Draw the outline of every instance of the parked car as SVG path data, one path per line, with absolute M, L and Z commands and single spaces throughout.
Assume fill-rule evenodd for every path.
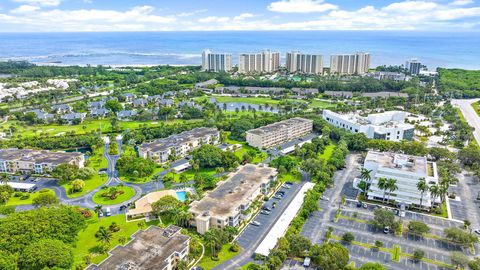
M 321 200 L 330 201 L 330 199 L 324 196 L 323 197 L 322 195 Z
M 275 195 L 274 197 L 273 195 L 273 198 L 278 199 L 279 199 L 279 200 L 283 198 L 283 197 L 279 195 Z
M 261 212 L 260 213 L 265 215 L 269 215 L 270 213 L 270 211 L 265 210 L 261 210 Z
M 360 202 L 357 202 L 356 206 L 360 208 L 361 206 L 362 208 L 362 202 L 358 201 Z
M 365 203 L 362 204 L 363 208 L 367 209 L 368 207 L 369 206 Z
M 480 235 L 480 229 L 478 229 L 474 230 L 475 233 L 479 235 Z
M 401 217 L 405 217 L 406 213 L 405 211 L 400 211 L 399 216 Z
M 255 226 L 259 226 L 262 224 L 260 222 L 256 221 L 252 221 L 251 224 Z
M 294 184 L 292 182 L 286 181 L 285 184 L 292 186 Z
M 290 189 L 292 187 L 290 185 L 284 184 L 281 186 L 286 189 Z
M 390 229 L 388 226 L 384 227 L 383 233 L 384 232 L 386 234 L 390 233 Z
M 304 260 L 303 265 L 305 267 L 309 267 L 310 265 L 311 259 L 308 257 L 307 256 Z
M 271 211 L 271 208 L 268 206 L 264 205 L 262 208 L 262 210 Z
M 106 217 L 111 216 L 111 209 L 110 208 L 106 208 L 105 211 L 105 216 L 108 216 Z

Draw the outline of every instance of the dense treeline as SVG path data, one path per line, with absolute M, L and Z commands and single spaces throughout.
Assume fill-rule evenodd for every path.
M 0 140 L 0 148 L 39 148 L 51 150 L 56 149 L 70 149 L 77 148 L 90 147 L 94 145 L 98 145 L 102 143 L 102 139 L 98 135 L 92 134 L 86 135 L 75 135 L 67 136 L 45 137 L 41 137 L 37 136 L 19 139 L 11 140 Z
M 0 223 L 0 257 L 4 260 L 0 260 L 0 269 L 62 269 L 69 268 L 73 260 L 73 256 L 71 252 L 71 247 L 74 243 L 78 232 L 85 227 L 85 218 L 77 211 L 74 208 L 65 206 L 45 207 L 29 211 L 14 213 L 2 219 Z
M 480 70 L 472 70 L 454 69 L 450 69 L 438 68 L 437 70 L 439 74 L 439 88 L 441 93 L 445 95 L 451 95 L 458 98 L 471 98 L 480 97 Z
M 408 87 L 414 87 L 418 83 L 414 80 L 407 82 L 405 81 L 397 82 L 390 80 L 383 80 L 381 81 L 373 78 L 365 77 L 353 77 L 348 80 L 336 77 L 316 77 L 314 81 L 309 83 L 305 82 L 298 82 L 286 80 L 275 81 L 267 80 L 260 80 L 240 78 L 232 78 L 226 73 L 220 73 L 215 77 L 220 83 L 225 85 L 248 86 L 277 87 L 293 88 L 294 87 L 302 87 L 315 88 L 321 91 L 342 91 L 365 92 L 397 91 L 400 91 Z
M 6 62 L 0 62 L 0 73 L 15 74 L 19 76 L 39 78 L 43 78 L 61 76 L 84 75 L 92 75 L 103 74 L 107 73 L 105 67 L 99 66 L 95 67 L 65 66 L 67 67 L 53 66 L 37 66 L 33 64 L 29 63 L 25 61 L 10 61 Z

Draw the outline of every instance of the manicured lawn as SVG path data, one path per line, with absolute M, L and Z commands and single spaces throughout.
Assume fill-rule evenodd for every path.
M 480 116 L 480 110 L 479 105 L 480 107 L 480 101 L 478 101 L 471 104 L 471 105 L 478 115 Z
M 109 119 L 99 119 L 97 120 L 88 120 L 78 125 L 60 125 L 56 124 L 42 125 L 37 125 L 29 126 L 24 123 L 17 121 L 9 121 L 1 125 L 0 124 L 0 129 L 4 129 L 6 130 L 11 126 L 15 126 L 17 129 L 13 135 L 20 135 L 23 137 L 27 137 L 37 135 L 44 133 L 55 136 L 56 135 L 61 135 L 65 133 L 73 131 L 77 134 L 85 134 L 93 131 L 100 130 L 103 132 L 111 132 L 112 128 Z M 159 126 L 166 121 L 160 120 L 156 120 L 152 121 L 141 122 L 137 121 L 119 121 L 117 125 L 123 129 L 137 129 L 145 125 L 152 127 Z M 190 120 L 173 119 L 168 121 L 168 124 L 172 124 L 184 122 L 190 122 L 203 121 L 198 119 Z
M 194 179 L 194 177 L 197 172 L 196 172 L 192 169 L 191 169 L 181 173 L 180 174 L 176 173 L 169 172 L 166 176 L 169 175 L 167 176 L 173 175 L 174 179 L 173 182 L 175 183 L 179 183 L 180 175 L 186 175 L 186 176 L 189 181 Z M 213 175 L 216 174 L 216 170 L 213 168 L 203 168 L 199 169 L 198 173 L 203 174 Z
M 325 161 L 328 161 L 336 147 L 335 144 L 331 143 L 332 144 L 327 145 L 324 150 L 323 152 L 319 157 Z
M 108 167 L 108 162 L 103 155 L 104 149 L 103 144 L 102 147 L 92 150 L 92 155 L 88 158 L 88 162 L 87 166 L 94 169 L 96 173 L 91 179 L 85 180 L 85 186 L 82 191 L 70 194 L 68 192 L 72 187 L 70 183 L 64 184 L 62 185 L 67 192 L 67 197 L 74 198 L 82 196 L 102 185 L 106 182 L 108 178 L 106 174 L 99 175 L 98 173 L 99 169 Z
M 21 193 L 23 195 L 29 195 L 29 198 L 27 199 L 22 200 L 21 197 L 22 196 L 16 197 L 12 196 L 8 201 L 6 204 L 7 205 L 23 205 L 32 204 L 34 198 L 38 197 L 39 194 L 45 193 L 49 193 L 55 195 L 54 191 L 50 189 L 43 189 L 43 190 L 31 193 L 20 192 L 16 192 L 13 194 L 17 193 Z
M 318 108 L 322 109 L 335 107 L 335 105 L 331 103 L 324 101 L 314 99 L 316 100 L 312 100 L 309 105 L 310 108 Z
M 232 258 L 240 253 L 240 251 L 238 252 L 233 252 L 229 250 L 231 246 L 231 244 L 227 244 L 223 246 L 221 251 L 217 252 L 218 257 L 217 261 L 212 260 L 211 257 L 211 249 L 209 245 L 210 244 L 204 243 L 205 248 L 205 252 L 204 256 L 197 265 L 202 267 L 205 269 L 212 269 L 216 266 Z
M 241 160 L 243 159 L 243 155 L 249 151 L 250 149 L 255 150 L 254 148 L 245 144 L 241 148 L 235 151 L 234 152 L 235 156 L 236 156 Z M 268 157 L 266 153 L 259 151 L 253 158 L 251 162 L 251 163 L 256 164 L 263 162 Z
M 125 214 L 108 217 L 105 217 L 100 219 L 95 215 L 87 221 L 87 227 L 78 233 L 76 244 L 73 251 L 74 257 L 74 263 L 72 269 L 75 269 L 75 266 L 83 263 L 84 262 L 83 258 L 87 255 L 92 253 L 94 263 L 98 263 L 109 256 L 106 254 L 93 254 L 99 244 L 95 238 L 95 234 L 101 225 L 107 228 L 114 222 L 120 227 L 120 231 L 114 233 L 110 244 L 110 248 L 115 247 L 119 242 L 120 237 L 126 237 L 129 241 L 130 236 L 139 229 L 138 225 L 139 221 L 126 222 Z M 152 223 L 152 225 L 158 223 L 158 221 Z
M 130 199 L 135 195 L 135 191 L 133 188 L 126 186 L 118 186 L 118 190 L 125 192 L 122 194 L 118 195 L 118 197 L 112 200 L 110 197 L 104 197 L 101 195 L 109 190 L 107 189 L 102 189 L 95 193 L 92 199 L 94 203 L 101 205 L 113 205 L 121 203 Z
M 297 171 L 292 171 L 294 172 L 289 172 L 284 174 L 280 174 L 278 175 L 278 179 L 282 182 L 287 182 L 287 181 L 295 183 L 297 183 L 301 181 L 301 173 Z

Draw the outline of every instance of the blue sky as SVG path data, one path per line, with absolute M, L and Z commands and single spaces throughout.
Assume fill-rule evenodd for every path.
M 0 32 L 40 32 L 85 31 L 208 31 L 231 30 L 413 30 L 446 31 L 480 31 L 480 5 L 474 0 L 236 0 L 158 0 L 154 1 L 140 0 L 0 0 Z

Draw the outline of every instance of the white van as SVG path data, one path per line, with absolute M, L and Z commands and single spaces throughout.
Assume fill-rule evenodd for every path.
M 105 216 L 111 216 L 111 211 L 109 207 L 108 206 L 105 210 Z

